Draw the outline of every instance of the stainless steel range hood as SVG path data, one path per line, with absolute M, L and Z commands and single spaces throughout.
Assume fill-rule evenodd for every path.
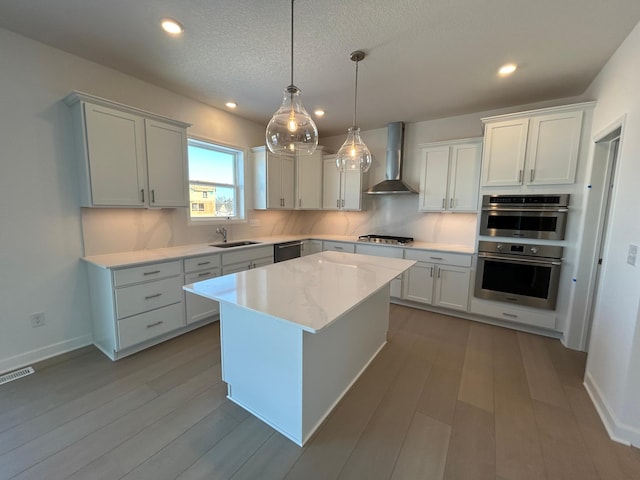
M 395 122 L 388 124 L 387 156 L 386 163 L 386 179 L 370 188 L 364 193 L 371 194 L 414 194 L 419 193 L 401 180 L 404 134 L 404 122 Z

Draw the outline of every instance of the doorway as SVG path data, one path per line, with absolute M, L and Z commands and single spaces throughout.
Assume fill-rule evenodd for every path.
M 615 180 L 616 166 L 622 134 L 622 123 L 596 138 L 591 183 L 588 187 L 596 194 L 590 196 L 586 211 L 587 219 L 584 235 L 591 235 L 594 240 L 592 247 L 590 283 L 588 290 L 588 301 L 583 334 L 583 349 L 588 351 L 594 314 L 597 302 L 601 271 L 605 261 L 604 254 L 607 241 L 607 234 L 609 230 L 610 211 L 613 195 Z

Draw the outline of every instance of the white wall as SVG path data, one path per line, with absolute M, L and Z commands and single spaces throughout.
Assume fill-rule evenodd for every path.
M 603 132 L 607 127 L 626 115 L 611 206 L 610 228 L 607 232 L 603 268 L 596 307 L 588 358 L 586 384 L 612 436 L 640 447 L 640 264 L 633 267 L 626 263 L 629 244 L 640 245 L 640 217 L 638 210 L 640 199 L 640 88 L 640 23 L 616 52 L 589 88 L 586 95 L 597 100 L 593 123 L 593 134 Z
M 172 93 L 131 77 L 0 29 L 0 209 L 0 372 L 92 342 L 85 272 L 80 259 L 83 255 L 82 218 L 78 202 L 78 182 L 73 154 L 70 111 L 60 100 L 72 90 L 80 90 L 194 124 L 189 133 L 241 147 L 253 146 L 264 140 L 263 127 Z M 175 211 L 147 212 L 110 210 L 105 212 L 92 211 L 98 219 L 104 216 L 112 221 L 107 224 L 111 239 L 132 234 L 136 245 L 136 235 L 153 236 L 156 217 L 181 215 Z M 45 312 L 46 326 L 32 329 L 29 318 L 34 312 Z M 182 228 L 171 234 L 181 238 L 208 234 L 209 229 L 194 229 L 186 232 Z M 132 217 L 141 227 L 131 232 L 126 230 Z M 87 213 L 88 223 L 94 221 L 94 215 Z M 84 229 L 90 239 L 96 236 Z

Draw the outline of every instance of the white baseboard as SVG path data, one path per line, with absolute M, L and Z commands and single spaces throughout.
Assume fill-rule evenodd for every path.
M 5 359 L 0 359 L 0 374 L 21 368 L 70 351 L 92 344 L 92 334 L 87 334 L 51 345 L 19 354 Z
M 584 385 L 611 439 L 619 443 L 629 446 L 640 446 L 640 429 L 623 423 L 619 419 L 615 414 L 589 372 L 586 372 Z

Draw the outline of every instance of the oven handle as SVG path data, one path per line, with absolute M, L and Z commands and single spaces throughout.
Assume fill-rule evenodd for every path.
M 515 257 L 507 256 L 492 255 L 483 253 L 478 253 L 478 257 L 487 259 L 496 260 L 504 262 L 519 263 L 523 264 L 538 265 L 554 265 L 558 266 L 562 264 L 561 260 L 547 260 L 527 259 L 523 259 Z
M 540 212 L 556 212 L 565 213 L 569 211 L 569 209 L 565 207 L 546 207 L 529 207 L 525 208 L 503 207 L 483 207 L 482 210 L 489 212 Z
M 286 243 L 276 244 L 277 248 L 281 249 L 284 248 L 292 247 L 297 246 L 302 246 L 303 244 L 303 242 L 288 242 L 290 243 Z

